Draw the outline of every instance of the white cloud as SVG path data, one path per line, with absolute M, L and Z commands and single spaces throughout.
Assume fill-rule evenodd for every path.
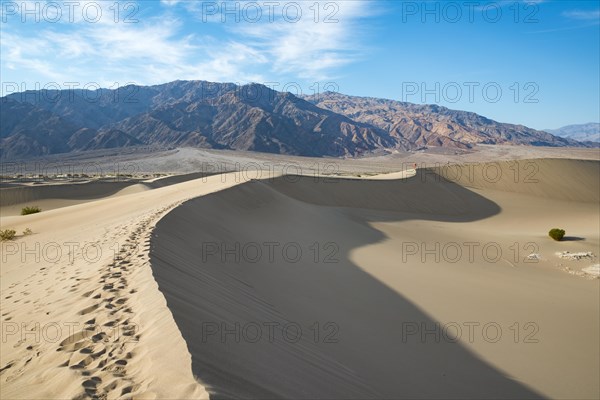
M 302 79 L 315 81 L 328 79 L 338 73 L 339 68 L 362 57 L 360 20 L 374 12 L 373 6 L 361 1 L 319 3 L 319 15 L 315 15 L 314 2 L 302 2 L 302 18 L 294 23 L 285 20 L 281 9 L 272 22 L 266 16 L 258 23 L 241 22 L 217 26 L 209 24 L 210 32 L 224 31 L 216 36 L 198 33 L 184 21 L 191 21 L 189 15 L 176 14 L 182 12 L 197 13 L 197 3 L 182 2 L 182 8 L 177 8 L 178 0 L 163 0 L 164 11 L 158 14 L 146 12 L 142 5 L 140 9 L 120 10 L 119 21 L 115 22 L 115 13 L 112 2 L 79 1 L 82 7 L 86 4 L 102 4 L 102 19 L 97 23 L 91 23 L 80 15 L 74 22 L 63 21 L 33 25 L 20 23 L 20 15 L 12 15 L 13 20 L 2 24 L 2 40 L 0 45 L 3 56 L 0 65 L 4 81 L 31 82 L 49 80 L 56 82 L 97 82 L 104 86 L 127 82 L 142 84 L 156 84 L 178 79 L 196 79 L 238 82 L 266 82 Z M 123 23 L 123 18 L 133 11 L 140 23 Z M 324 23 L 326 16 L 338 22 Z M 325 8 L 325 4 L 335 4 L 337 8 Z
M 600 22 L 600 10 L 570 10 L 572 11 L 567 11 L 563 13 L 564 16 L 571 19 L 582 20 L 586 20 Z
M 231 29 L 236 33 L 242 35 L 253 46 L 263 52 L 273 64 L 273 72 L 280 74 L 287 74 L 305 79 L 320 80 L 331 78 L 338 68 L 357 60 L 365 51 L 360 45 L 362 32 L 359 21 L 374 10 L 369 9 L 366 2 L 356 1 L 339 2 L 302 3 L 302 16 L 294 23 L 296 13 L 291 11 L 287 20 L 282 17 L 270 22 L 251 24 L 237 24 Z M 316 12 L 315 4 L 319 5 Z
M 174 6 L 180 3 L 183 0 L 160 0 L 161 3 L 167 6 Z

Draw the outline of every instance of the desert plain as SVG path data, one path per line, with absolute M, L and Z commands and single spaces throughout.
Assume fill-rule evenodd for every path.
M 16 238 L 1 242 L 0 293 L 0 397 L 4 399 L 91 398 L 288 398 L 292 399 L 505 398 L 597 399 L 600 395 L 600 282 L 598 275 L 600 244 L 600 156 L 597 149 L 535 148 L 520 146 L 480 146 L 477 151 L 458 153 L 407 153 L 359 159 L 315 159 L 240 152 L 181 149 L 154 153 L 98 154 L 97 158 L 60 160 L 73 171 L 47 176 L 59 163 L 52 158 L 2 167 L 0 230 L 15 229 Z M 566 229 L 565 239 L 556 242 L 547 235 L 551 228 Z M 41 213 L 18 215 L 24 206 L 40 206 Z

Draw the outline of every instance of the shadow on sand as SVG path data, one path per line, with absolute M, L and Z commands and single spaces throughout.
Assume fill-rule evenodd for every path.
M 584 241 L 585 239 L 586 238 L 574 236 L 565 236 L 560 240 L 563 241 Z
M 121 178 L 110 178 L 80 183 L 71 183 L 49 184 L 32 186 L 20 185 L 15 186 L 5 185 L 0 191 L 3 206 L 7 206 L 29 202 L 50 199 L 77 200 L 92 200 L 101 199 L 115 194 L 121 190 L 133 185 L 138 184 L 145 186 L 149 189 L 155 189 L 209 176 L 215 173 L 194 173 L 170 176 L 150 182 L 143 182 L 142 180 Z
M 192 371 L 205 385 L 213 398 L 365 399 L 374 398 L 496 398 L 541 398 L 539 394 L 509 378 L 458 343 L 444 339 L 437 322 L 408 300 L 355 265 L 350 259 L 350 251 L 385 240 L 385 235 L 369 226 L 368 221 L 399 221 L 410 218 L 460 222 L 482 219 L 496 214 L 501 210 L 496 204 L 456 184 L 440 181 L 423 182 L 420 175 L 405 181 L 330 181 L 304 177 L 286 177 L 264 182 L 250 183 L 186 202 L 159 221 L 151 241 L 151 265 L 156 279 L 192 356 Z M 430 333 L 424 338 L 417 335 L 407 340 L 406 327 L 421 323 Z M 440 293 L 440 302 L 448 294 Z

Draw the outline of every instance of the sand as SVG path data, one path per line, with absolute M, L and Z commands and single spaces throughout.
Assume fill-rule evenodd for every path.
M 0 398 L 66 398 L 107 395 L 112 398 L 128 395 L 150 398 L 207 398 L 207 392 L 192 376 L 189 354 L 162 296 L 158 290 L 148 263 L 148 234 L 157 219 L 182 201 L 239 183 L 232 179 L 215 176 L 148 191 L 104 199 L 25 216 L 4 217 L 0 220 L 2 229 L 9 227 L 20 233 L 28 227 L 33 231 L 32 235 L 19 237 L 13 242 L 1 242 L 1 299 L 2 337 L 0 359 Z
M 116 197 L 172 185 L 211 175 L 207 173 L 195 173 L 183 174 L 143 180 L 109 178 L 105 179 L 97 179 L 76 183 L 69 182 L 61 183 L 32 185 L 22 185 L 15 187 L 0 188 L 0 196 L 2 203 L 0 210 L 0 217 L 20 215 L 21 209 L 26 206 L 36 206 L 45 211 L 89 202 L 110 197 Z
M 245 174 L 218 175 L 30 215 L 0 218 L 1 228 L 32 229 L 35 234 L 2 244 L 1 295 L 3 336 L 0 360 L 0 394 L 2 398 L 67 398 L 98 395 L 155 398 L 363 398 L 597 398 L 599 394 L 600 281 L 589 274 L 571 274 L 598 263 L 600 220 L 598 184 L 600 163 L 569 160 L 538 160 L 537 184 L 507 178 L 515 165 L 501 162 L 502 179 L 445 180 L 436 175 L 450 176 L 440 169 L 393 174 L 355 173 L 344 177 L 286 176 L 253 181 Z M 65 250 L 68 242 L 99 244 L 102 256 L 76 251 L 72 261 L 66 253 L 52 264 L 50 242 Z M 555 254 L 565 251 L 594 253 L 594 259 L 565 260 Z M 556 242 L 546 236 L 549 229 L 556 226 L 567 230 L 568 241 Z M 33 247 L 40 242 L 41 261 L 13 245 Z M 63 328 L 59 340 L 50 340 L 54 322 Z M 467 171 L 490 171 L 498 166 L 463 166 Z M 42 338 L 23 331 L 36 327 Z

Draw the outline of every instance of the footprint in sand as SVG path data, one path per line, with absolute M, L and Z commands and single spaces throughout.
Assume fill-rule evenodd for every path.
M 91 312 L 95 311 L 100 305 L 101 304 L 94 304 L 94 305 L 87 307 L 80 311 L 79 314 L 82 315 L 88 314 Z

